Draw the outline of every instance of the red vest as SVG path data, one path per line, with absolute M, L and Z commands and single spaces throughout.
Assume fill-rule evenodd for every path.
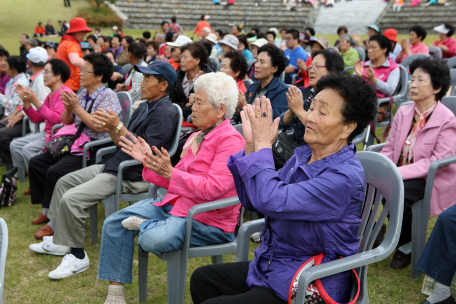
M 376 78 L 383 81 L 384 82 L 386 82 L 390 74 L 394 69 L 398 67 L 398 66 L 394 61 L 389 58 L 388 57 L 389 67 L 381 66 L 374 68 L 374 74 Z M 369 61 L 364 64 L 363 79 L 368 80 L 367 78 L 365 68 L 371 66 L 368 64 L 372 62 L 370 61 Z M 383 98 L 387 96 L 384 94 L 377 90 L 376 89 L 377 95 L 379 98 Z

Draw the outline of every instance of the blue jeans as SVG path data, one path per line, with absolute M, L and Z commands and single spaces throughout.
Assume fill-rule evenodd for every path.
M 416 269 L 434 279 L 438 282 L 446 286 L 450 286 L 454 275 L 456 271 L 456 204 L 441 213 L 440 215 L 417 265 Z
M 98 274 L 97 278 L 117 282 L 124 284 L 131 284 L 132 278 L 132 267 L 134 248 L 134 237 L 139 234 L 138 243 L 143 250 L 153 253 L 157 255 L 168 252 L 179 250 L 183 248 L 187 218 L 177 217 L 169 214 L 173 206 L 169 205 L 158 207 L 152 204 L 162 199 L 146 199 L 113 214 L 105 220 L 103 227 L 99 263 Z M 225 233 L 221 229 L 203 224 L 193 219 L 190 247 L 211 245 L 234 241 L 234 234 L 229 232 Z M 149 219 L 140 225 L 140 231 L 133 231 L 125 229 L 122 225 L 122 221 L 130 216 L 134 216 Z

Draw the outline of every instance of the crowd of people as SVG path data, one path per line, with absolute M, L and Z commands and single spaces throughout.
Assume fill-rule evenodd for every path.
M 369 37 L 363 41 L 344 26 L 337 28 L 339 38 L 331 48 L 326 38 L 316 36 L 315 29 L 271 28 L 264 33 L 255 27 L 245 34 L 239 26 L 233 26 L 230 33 L 210 28 L 209 15 L 202 15 L 191 37 L 187 37 L 175 17 L 161 23 L 161 29 L 153 34 L 147 30 L 136 40 L 114 25 L 111 35 L 101 35 L 98 28 L 93 35 L 84 18 L 74 18 L 64 27 L 60 43 L 44 42 L 21 34 L 20 56 L 10 56 L 7 50 L 0 49 L 0 104 L 4 111 L 0 125 L 0 156 L 11 177 L 22 167 L 29 175 L 31 203 L 41 205 L 43 209 L 30 223 L 43 226 L 33 236 L 42 241 L 28 247 L 36 253 L 63 256 L 62 262 L 47 276 L 54 280 L 64 279 L 83 272 L 91 266 L 85 250 L 86 219 L 91 207 L 115 192 L 119 163 L 134 159 L 141 163 L 123 170 L 121 185 L 124 193 L 147 193 L 150 183 L 168 190 L 164 197 L 145 199 L 115 213 L 104 220 L 97 277 L 109 282 L 106 303 L 125 303 L 124 284 L 131 284 L 135 236 L 142 249 L 157 255 L 182 249 L 186 231 L 186 218 L 191 206 L 237 195 L 244 209 L 264 215 L 266 227 L 252 262 L 204 266 L 194 272 L 189 285 L 193 303 L 288 303 L 290 280 L 303 263 L 316 254 L 323 253 L 326 262 L 358 253 L 359 244 L 358 229 L 365 192 L 364 172 L 352 142 L 373 120 L 378 111 L 377 99 L 394 95 L 399 85 L 399 65 L 410 55 L 430 52 L 423 42 L 428 32 L 418 24 L 409 29 L 409 40 L 398 41 L 396 29 L 386 29 L 383 33 L 377 25 L 368 26 Z M 399 108 L 382 153 L 397 165 L 404 181 L 404 216 L 399 244 L 390 265 L 392 269 L 404 268 L 411 263 L 411 206 L 423 198 L 427 174 L 432 161 L 456 155 L 456 117 L 441 102 L 450 87 L 450 71 L 445 63 L 430 57 L 415 60 L 410 66 L 410 99 L 415 103 Z M 450 164 L 445 170 L 437 171 L 431 202 L 431 216 L 441 215 L 417 268 L 437 281 L 435 291 L 424 303 L 454 303 L 449 287 L 456 268 L 451 255 L 456 242 L 445 233 L 455 229 L 456 206 L 451 202 L 456 188 L 450 184 L 456 167 Z M 190 246 L 202 246 L 232 241 L 235 237 L 241 204 L 195 215 Z M 325 302 L 349 302 L 352 282 L 350 271 L 322 279 L 322 288 L 311 283 L 312 297 Z M 445 59 L 455 56 L 454 25 L 445 23 L 434 28 L 440 38 L 431 45 L 440 48 Z M 276 139 L 279 129 L 293 129 L 294 155 L 280 164 L 276 160 Z M 180 119 L 175 104 L 183 110 L 182 126 L 190 129 L 181 136 L 176 155 L 169 154 Z M 119 102 L 117 92 L 128 92 L 133 103 L 131 117 L 125 117 L 126 104 Z M 116 146 L 115 152 L 100 163 L 95 163 L 97 151 L 108 146 Z M 376 245 L 380 245 L 387 226 L 378 235 Z M 31 134 L 21 137 L 24 123 Z M 242 122 L 242 135 L 232 126 Z M 50 20 L 43 33 L 53 31 Z M 94 143 L 85 156 L 83 146 Z M 57 123 L 64 126 L 52 132 Z M 37 37 L 43 32 L 39 23 Z

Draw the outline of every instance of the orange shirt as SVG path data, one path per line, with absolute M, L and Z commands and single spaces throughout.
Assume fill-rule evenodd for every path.
M 71 53 L 78 53 L 80 58 L 83 58 L 83 54 L 79 44 L 74 41 L 62 38 L 62 40 L 59 46 L 56 54 L 56 58 L 63 60 L 70 68 L 71 72 L 70 77 L 65 83 L 65 85 L 74 91 L 78 91 L 80 87 L 80 68 L 73 65 L 71 63 L 68 56 Z M 63 37 L 68 37 L 67 35 Z
M 179 68 L 180 64 L 178 63 L 174 63 L 173 57 L 171 57 L 168 61 L 168 63 L 172 65 L 176 72 Z
M 197 36 L 200 37 L 201 37 L 203 28 L 205 27 L 209 27 L 211 29 L 211 33 L 213 33 L 213 31 L 210 25 L 207 21 L 201 21 L 199 22 L 198 22 L 193 33 L 193 34 L 197 33 Z
M 35 29 L 35 34 L 44 34 L 42 35 L 46 34 L 45 29 L 45 28 L 41 26 L 40 28 L 40 26 L 36 26 Z

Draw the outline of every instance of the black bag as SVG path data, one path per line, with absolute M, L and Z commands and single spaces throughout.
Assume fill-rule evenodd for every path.
M 17 192 L 17 187 L 15 179 L 12 177 L 7 175 L 3 175 L 3 176 L 0 188 L 0 207 L 6 207 L 11 206 L 14 204 Z
M 279 130 L 278 134 L 273 144 L 272 148 L 275 167 L 277 171 L 282 168 L 285 164 L 294 154 L 294 150 L 300 146 L 290 139 L 285 130 Z

